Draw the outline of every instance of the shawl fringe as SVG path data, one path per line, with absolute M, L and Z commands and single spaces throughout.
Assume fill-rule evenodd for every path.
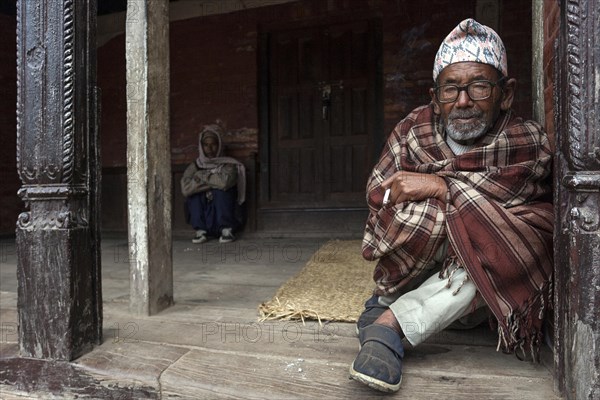
M 450 288 L 452 286 L 454 275 L 459 269 L 464 269 L 464 267 L 460 264 L 456 255 L 453 255 L 446 258 L 438 276 L 441 279 L 447 279 L 446 288 Z M 459 285 L 458 288 L 453 291 L 454 296 L 458 294 L 460 290 L 468 280 L 470 280 L 468 273 L 467 273 Z
M 542 333 L 541 326 L 547 309 L 546 305 L 550 300 L 546 298 L 549 294 L 549 284 L 536 294 L 526 305 L 523 311 L 510 313 L 497 327 L 498 337 L 497 351 L 501 350 L 506 353 L 514 353 L 517 358 L 522 361 L 527 359 L 527 350 L 529 351 L 529 355 L 532 360 L 539 363 L 540 359 L 540 345 L 542 341 Z M 540 309 L 537 315 L 533 315 L 536 309 Z

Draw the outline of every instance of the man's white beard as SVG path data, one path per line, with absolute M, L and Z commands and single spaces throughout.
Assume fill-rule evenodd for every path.
M 453 110 L 448 116 L 448 121 L 445 127 L 446 133 L 455 141 L 460 143 L 474 140 L 482 136 L 487 132 L 489 127 L 486 123 L 482 111 L 466 111 Z M 455 119 L 462 118 L 469 118 L 473 117 L 477 118 L 474 122 L 466 124 L 459 124 L 454 122 Z

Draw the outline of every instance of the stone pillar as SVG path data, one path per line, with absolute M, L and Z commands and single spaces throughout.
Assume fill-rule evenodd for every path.
M 27 210 L 18 216 L 16 232 L 18 289 L 19 344 L 21 356 L 57 360 L 71 360 L 88 351 L 102 340 L 102 309 L 100 267 L 99 203 L 99 156 L 98 151 L 95 36 L 96 22 L 96 0 L 49 0 L 41 1 L 19 0 L 17 6 L 17 167 L 22 186 L 19 192 Z
M 168 0 L 128 0 L 126 27 L 127 107 L 128 220 L 130 273 L 130 311 L 137 315 L 152 315 L 173 304 L 171 212 L 171 178 L 169 112 L 169 27 Z
M 556 321 L 555 374 L 559 388 L 567 399 L 600 399 L 600 175 L 600 45 L 600 9 L 597 1 L 575 0 L 563 0 L 561 4 L 560 31 L 558 41 L 555 87 L 556 99 L 555 109 L 558 143 L 555 166 L 555 207 L 556 213 L 555 236 L 555 317 Z

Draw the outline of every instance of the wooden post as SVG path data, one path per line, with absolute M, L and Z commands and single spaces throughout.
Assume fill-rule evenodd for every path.
M 600 177 L 600 25 L 600 9 L 596 0 L 561 0 L 560 30 L 558 42 L 555 86 L 556 100 L 555 109 L 558 144 L 555 166 L 555 209 L 556 213 L 555 236 L 555 319 L 556 325 L 555 358 L 555 376 L 560 390 L 569 399 L 600 399 Z
M 17 167 L 22 186 L 19 191 L 27 210 L 19 215 L 16 229 L 18 292 L 19 343 L 22 356 L 58 360 L 71 360 L 88 351 L 102 340 L 102 310 L 98 219 L 99 211 L 99 184 L 97 142 L 96 59 L 95 52 L 96 0 L 51 0 L 41 1 L 19 0 L 17 6 L 17 67 L 18 71 L 17 128 Z
M 171 236 L 171 176 L 169 118 L 169 27 L 168 0 L 129 0 L 126 24 L 127 108 L 128 223 L 129 227 L 130 295 L 130 311 L 137 315 L 152 315 L 173 304 L 172 247 Z
M 544 69 L 543 60 L 544 38 L 544 17 L 543 2 L 540 0 L 532 1 L 532 81 L 533 119 L 545 127 L 544 96 Z

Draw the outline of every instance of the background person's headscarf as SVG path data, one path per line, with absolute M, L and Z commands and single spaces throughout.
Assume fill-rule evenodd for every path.
M 214 124 L 212 125 L 205 125 L 199 135 L 199 156 L 196 160 L 197 166 L 202 169 L 213 169 L 220 170 L 226 164 L 235 164 L 237 168 L 237 182 L 238 204 L 242 204 L 245 200 L 246 182 L 245 168 L 243 164 L 234 158 L 222 156 L 223 148 L 221 137 L 222 129 L 219 125 Z M 204 153 L 202 145 L 202 140 L 207 136 L 212 136 L 216 138 L 218 145 L 216 156 L 212 158 L 207 157 Z

